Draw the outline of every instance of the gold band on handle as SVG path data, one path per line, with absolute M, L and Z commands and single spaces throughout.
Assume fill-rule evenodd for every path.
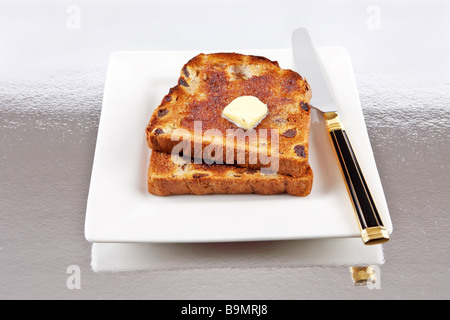
M 370 227 L 363 230 L 361 232 L 362 237 L 364 244 L 369 245 L 373 245 L 382 244 L 388 242 L 390 238 L 389 239 L 389 234 L 385 228 L 381 226 L 376 226 L 378 227 Z
M 336 130 L 344 130 L 344 128 L 336 112 L 327 112 L 323 114 L 326 120 L 326 123 L 328 131 L 329 132 Z

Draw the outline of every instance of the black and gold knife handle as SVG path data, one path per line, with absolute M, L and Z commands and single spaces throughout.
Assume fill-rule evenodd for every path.
M 364 243 L 368 245 L 380 244 L 389 241 L 389 235 L 383 224 L 360 167 L 345 130 L 336 112 L 324 113 L 329 134 L 341 167 L 342 171 L 358 220 L 361 231 L 361 235 Z

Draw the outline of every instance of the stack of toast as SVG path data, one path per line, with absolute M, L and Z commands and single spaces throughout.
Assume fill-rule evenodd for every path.
M 308 162 L 310 119 L 310 107 L 311 89 L 305 79 L 294 71 L 280 68 L 277 62 L 258 56 L 244 55 L 236 53 L 198 54 L 182 67 L 177 85 L 172 88 L 153 113 L 146 129 L 148 145 L 152 149 L 148 174 L 148 191 L 152 194 L 163 196 L 185 194 L 246 194 L 253 193 L 267 195 L 285 193 L 295 196 L 307 196 L 312 188 L 313 174 Z M 243 130 L 235 123 L 223 117 L 222 112 L 233 100 L 243 96 L 254 96 L 267 106 L 267 114 L 252 130 Z

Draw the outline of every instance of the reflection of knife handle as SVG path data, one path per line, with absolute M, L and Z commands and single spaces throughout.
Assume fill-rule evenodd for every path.
M 369 190 L 349 140 L 336 112 L 324 113 L 328 130 L 339 161 L 352 202 L 360 225 L 363 242 L 368 245 L 384 243 L 389 241 L 389 235 L 383 224 Z

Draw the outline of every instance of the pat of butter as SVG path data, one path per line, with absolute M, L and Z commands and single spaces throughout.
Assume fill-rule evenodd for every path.
M 247 130 L 251 129 L 258 125 L 264 118 L 267 115 L 268 111 L 267 105 L 263 103 L 257 98 L 253 96 L 242 96 L 237 98 L 225 107 L 222 113 L 223 117 L 240 127 Z

